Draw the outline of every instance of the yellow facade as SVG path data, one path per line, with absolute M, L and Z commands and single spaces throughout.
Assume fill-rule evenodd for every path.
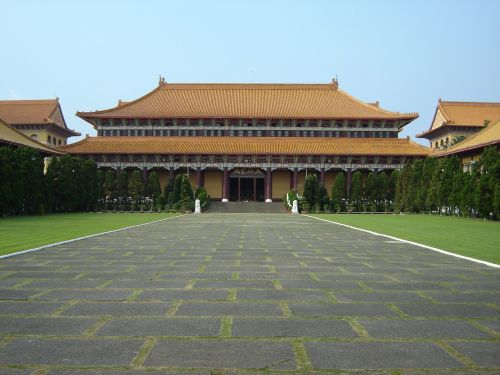
M 206 170 L 204 174 L 204 186 L 207 191 L 208 195 L 213 199 L 222 199 L 222 187 L 223 173 L 220 171 Z
M 67 138 L 55 133 L 55 132 L 48 131 L 44 129 L 41 130 L 37 129 L 31 129 L 27 130 L 18 128 L 16 129 L 33 139 L 43 144 L 53 147 L 57 146 L 66 145 L 66 140 Z
M 327 171 L 329 172 L 325 172 L 324 186 L 328 194 L 330 195 L 331 193 L 335 177 L 336 177 L 336 173 L 332 171 Z
M 275 200 L 282 199 L 290 189 L 290 171 L 274 171 L 272 174 L 272 199 Z
M 166 186 L 168 182 L 168 178 L 169 174 L 167 171 L 163 170 L 155 170 L 156 174 L 157 173 L 161 189 L 162 193 L 164 191 Z

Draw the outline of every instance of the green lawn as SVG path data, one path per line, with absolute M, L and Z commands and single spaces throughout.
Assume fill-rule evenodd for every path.
M 318 214 L 313 216 L 393 236 L 427 245 L 458 254 L 500 264 L 500 223 L 465 218 L 415 214 L 409 215 L 337 214 Z
M 42 216 L 24 216 L 18 217 L 0 218 L 0 255 L 3 255 L 15 252 L 75 238 L 125 227 L 154 221 L 178 215 L 170 213 L 69 213 L 65 214 L 54 214 Z

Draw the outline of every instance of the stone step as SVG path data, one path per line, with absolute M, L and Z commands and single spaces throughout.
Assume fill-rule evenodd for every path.
M 268 203 L 262 202 L 225 202 L 227 203 L 219 202 L 210 202 L 210 206 L 206 213 L 288 213 L 284 206 L 283 202 L 272 202 Z

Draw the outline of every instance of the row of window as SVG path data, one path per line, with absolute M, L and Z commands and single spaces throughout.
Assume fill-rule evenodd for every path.
M 445 140 L 441 139 L 438 143 L 438 141 L 435 142 L 435 148 L 437 148 L 447 146 L 449 145 L 449 137 L 445 137 L 447 138 Z
M 66 144 L 66 140 L 60 138 L 52 137 L 49 134 L 47 138 L 47 143 L 48 145 L 57 146 L 65 145 Z M 30 136 L 33 140 L 38 141 L 39 139 L 39 138 L 37 134 L 33 134 Z
M 226 122 L 222 119 L 213 120 L 211 119 L 179 119 L 175 121 L 171 119 L 167 119 L 163 121 L 156 119 L 150 121 L 146 120 L 124 119 L 117 119 L 111 120 L 103 119 L 101 125 L 105 127 L 122 126 L 129 126 L 134 127 L 136 126 L 147 127 L 151 126 L 158 127 L 162 126 L 167 127 L 179 126 L 183 127 L 187 126 L 204 127 L 222 127 L 226 126 Z M 273 120 L 269 122 L 269 127 L 295 127 L 300 128 L 304 127 L 311 128 L 315 127 L 330 128 L 370 128 L 369 121 L 363 121 L 351 120 L 347 121 L 341 120 L 312 120 L 308 121 L 300 120 L 293 121 L 293 120 Z M 227 124 L 230 127 L 236 127 L 240 126 L 249 127 L 267 127 L 268 122 L 264 120 L 250 120 L 246 119 L 238 120 L 231 119 Z M 391 128 L 395 126 L 394 121 L 373 121 L 370 127 L 377 128 Z
M 227 131 L 221 130 L 149 130 L 143 129 L 141 130 L 103 130 L 99 131 L 99 135 L 106 136 L 212 136 L 217 136 L 260 137 L 264 136 L 273 137 L 339 137 L 362 138 L 397 138 L 397 131 L 318 131 L 304 130 L 300 131 L 278 130 L 269 130 L 265 131 L 257 130 L 231 130 Z

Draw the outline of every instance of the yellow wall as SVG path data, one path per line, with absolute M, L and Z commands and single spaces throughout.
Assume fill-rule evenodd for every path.
M 220 199 L 222 198 L 222 183 L 223 173 L 220 171 L 216 171 L 206 170 L 204 174 L 204 186 L 211 198 L 215 198 Z
M 190 170 L 189 173 L 189 181 L 193 189 L 196 189 L 197 185 L 197 175 L 196 171 Z
M 306 177 L 305 171 L 299 171 L 298 175 L 298 179 L 297 190 L 300 195 L 302 195 L 304 191 L 305 183 L 305 175 Z
M 336 173 L 332 171 L 328 171 L 330 172 L 325 172 L 325 188 L 329 196 L 330 196 L 332 189 Z
M 169 172 L 164 170 L 155 170 L 156 174 L 157 173 L 161 189 L 162 193 L 163 192 L 165 188 L 168 181 Z
M 65 145 L 66 143 L 67 138 L 61 136 L 52 132 L 49 132 L 45 130 L 27 130 L 15 128 L 24 134 L 31 138 L 32 135 L 35 134 L 37 135 L 37 141 L 43 144 L 48 145 L 48 136 L 52 137 L 51 138 L 51 141 L 50 146 L 54 147 L 55 146 L 59 146 L 59 140 L 61 140 L 61 145 Z M 56 143 L 54 146 L 53 141 L 54 137 L 56 139 Z
M 285 195 L 290 189 L 290 171 L 274 171 L 272 174 L 272 199 L 282 199 Z

